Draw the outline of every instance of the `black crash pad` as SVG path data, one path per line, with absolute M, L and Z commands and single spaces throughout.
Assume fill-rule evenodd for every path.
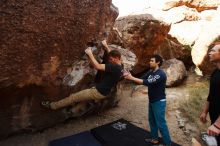
M 127 121 L 123 119 L 119 119 L 119 120 L 113 122 L 93 129 L 92 128 L 91 132 L 102 145 L 103 146 L 150 146 L 152 145 L 144 140 L 147 138 L 151 139 L 150 132 L 143 129 L 134 125 Z M 173 146 L 181 146 L 173 142 L 172 145 Z M 162 140 L 160 137 L 160 142 L 162 142 Z
M 49 143 L 49 146 L 101 146 L 101 145 L 90 132 L 91 131 L 86 131 L 75 135 L 69 136 L 62 138 L 54 140 Z

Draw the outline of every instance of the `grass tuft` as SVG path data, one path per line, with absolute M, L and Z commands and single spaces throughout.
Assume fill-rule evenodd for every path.
M 200 120 L 199 118 L 202 111 L 204 105 L 207 99 L 209 88 L 208 84 L 208 80 L 205 81 L 199 82 L 198 82 L 192 85 L 188 85 L 189 97 L 189 98 L 182 101 L 179 105 L 180 110 L 188 117 L 190 121 L 194 123 L 200 130 L 200 131 L 204 131 L 207 127 L 209 124 L 209 122 L 206 123 L 208 124 L 203 124 Z M 210 118 L 208 117 L 207 117 L 208 119 Z

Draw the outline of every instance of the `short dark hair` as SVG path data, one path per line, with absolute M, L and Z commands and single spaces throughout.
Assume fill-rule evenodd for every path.
M 121 53 L 117 50 L 112 50 L 108 53 L 108 57 L 115 57 L 113 58 L 118 57 L 120 60 L 121 56 Z
M 163 62 L 163 59 L 160 55 L 156 54 L 154 55 L 150 58 L 155 58 L 156 63 L 160 62 L 159 64 L 159 68 L 162 64 Z

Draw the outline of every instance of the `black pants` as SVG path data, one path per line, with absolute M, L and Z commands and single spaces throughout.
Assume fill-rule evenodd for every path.
M 218 146 L 220 146 L 220 135 L 216 137 L 217 139 Z

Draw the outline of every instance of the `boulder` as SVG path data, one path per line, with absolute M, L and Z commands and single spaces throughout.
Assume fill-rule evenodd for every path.
M 133 71 L 137 73 L 142 71 L 147 68 L 146 67 L 148 63 L 145 63 L 149 61 L 149 58 L 163 41 L 164 41 L 170 28 L 171 27 L 167 24 L 156 20 L 151 16 L 146 14 L 147 15 L 135 15 L 131 16 L 123 17 L 120 18 L 116 21 L 115 26 L 121 33 L 122 34 L 122 38 L 125 48 L 127 48 L 134 52 L 137 57 L 138 61 L 138 62 Z
M 217 9 L 218 5 L 220 1 L 218 0 L 166 0 L 164 3 L 163 10 L 168 10 L 174 7 L 184 6 L 182 5 L 184 5 L 188 7 L 197 9 L 197 11 L 201 12 L 201 11 L 213 9 Z
M 87 65 L 86 61 L 83 61 L 84 51 L 88 42 L 95 41 L 100 42 L 111 29 L 118 15 L 118 9 L 112 5 L 111 0 L 77 0 L 63 1 L 59 0 L 55 1 L 41 0 L 37 1 L 31 0 L 24 0 L 22 1 L 1 1 L 0 10 L 1 10 L 0 27 L 0 45 L 1 49 L 0 54 L 0 94 L 1 98 L 0 113 L 0 137 L 3 138 L 8 135 L 20 131 L 33 131 L 45 128 L 51 126 L 68 118 L 64 110 L 53 111 L 42 108 L 40 104 L 42 100 L 49 100 L 53 101 L 64 98 L 70 94 L 86 88 L 92 85 L 93 76 L 90 69 Z M 67 82 L 69 73 L 81 67 L 84 68 L 73 73 L 75 78 L 74 82 Z
M 187 70 L 190 69 L 191 66 L 193 66 L 193 64 L 191 56 L 191 47 L 187 45 L 183 45 L 180 43 L 174 38 L 168 35 L 168 37 L 169 38 L 165 39 L 154 53 L 156 54 L 160 54 L 163 58 L 163 59 L 167 60 L 176 58 L 177 59 L 182 61 L 187 69 Z
M 190 8 L 186 6 L 181 6 L 179 7 L 175 7 L 167 11 L 163 11 L 159 9 L 153 8 L 147 8 L 142 11 L 143 12 L 137 13 L 136 14 L 136 15 L 145 14 L 151 15 L 154 19 L 161 21 L 163 21 L 169 24 L 174 24 L 179 23 L 185 21 L 196 21 L 201 19 L 200 13 L 195 9 L 194 8 Z M 213 11 L 217 11 L 215 10 L 210 10 Z
M 183 81 L 187 75 L 187 72 L 185 67 L 182 61 L 178 60 L 174 58 L 175 59 L 172 59 L 164 61 L 163 65 L 161 67 L 165 72 L 167 76 L 167 80 L 166 85 L 168 87 L 172 87 L 180 85 Z
M 200 34 L 206 24 L 206 22 L 202 21 L 183 21 L 183 22 L 175 24 L 172 25 L 169 34 L 173 37 L 177 38 L 177 39 L 180 43 L 184 45 L 188 45 L 193 46 L 198 38 L 200 37 Z
M 123 47 L 124 47 L 124 44 L 121 32 L 115 27 L 110 31 L 108 38 L 107 37 L 107 42 L 111 42 L 109 43 L 117 45 Z
M 175 7 L 167 11 L 162 11 L 163 13 L 163 19 L 166 23 L 167 22 L 174 24 L 179 23 L 183 21 L 196 21 L 201 19 L 199 14 L 196 9 L 187 7 L 188 6 L 181 6 L 179 7 Z
M 220 23 L 220 16 L 219 18 L 220 13 L 219 13 L 215 15 L 214 14 L 212 21 L 211 21 L 204 26 L 203 31 L 202 30 L 199 37 L 196 41 L 192 48 L 193 48 L 191 53 L 194 64 L 196 65 L 203 75 L 211 74 L 214 68 L 213 64 L 209 62 L 208 53 L 209 50 L 211 45 L 215 42 L 218 41 L 220 41 L 220 29 L 219 31 Z
M 207 11 L 202 11 L 200 14 L 201 20 L 210 21 L 214 20 L 213 19 L 213 16 L 215 16 L 215 14 L 219 11 L 215 10 L 205 10 Z
M 213 1 L 205 0 L 166 0 L 158 5 L 154 5 L 154 7 L 148 8 L 145 12 L 159 20 L 162 20 L 166 22 L 171 24 L 171 29 L 170 27 L 169 35 L 178 40 L 182 44 L 190 48 L 192 60 L 196 67 L 196 72 L 201 75 L 207 75 L 211 73 L 214 67 L 209 61 L 208 56 L 208 51 L 210 47 L 214 42 L 219 41 L 220 31 L 219 33 L 220 19 L 219 20 L 220 12 L 220 0 L 211 0 Z M 150 3 L 154 3 L 153 1 Z M 154 2 L 159 1 L 157 0 Z
M 124 69 L 128 71 L 131 71 L 133 68 L 137 63 L 137 58 L 135 54 L 127 49 L 123 48 L 120 46 L 114 45 L 112 44 L 108 46 L 111 48 L 117 50 L 122 54 L 122 61 Z
M 143 72 L 149 67 L 149 63 L 148 63 L 150 58 L 153 54 L 157 53 L 161 55 L 166 59 L 176 58 L 180 59 L 184 61 L 184 63 L 189 64 L 192 62 L 190 56 L 190 51 L 192 50 L 187 49 L 182 45 L 175 39 L 171 37 L 168 33 L 170 29 L 170 25 L 169 24 L 159 20 L 157 20 L 151 15 L 147 14 L 144 14 L 140 15 L 134 15 L 118 18 L 114 26 L 117 28 L 121 35 L 120 40 L 122 40 L 123 46 L 124 46 L 134 52 L 137 57 L 138 61 L 138 62 L 132 71 L 134 75 L 135 74 L 138 74 Z M 115 43 L 115 41 L 112 42 Z

